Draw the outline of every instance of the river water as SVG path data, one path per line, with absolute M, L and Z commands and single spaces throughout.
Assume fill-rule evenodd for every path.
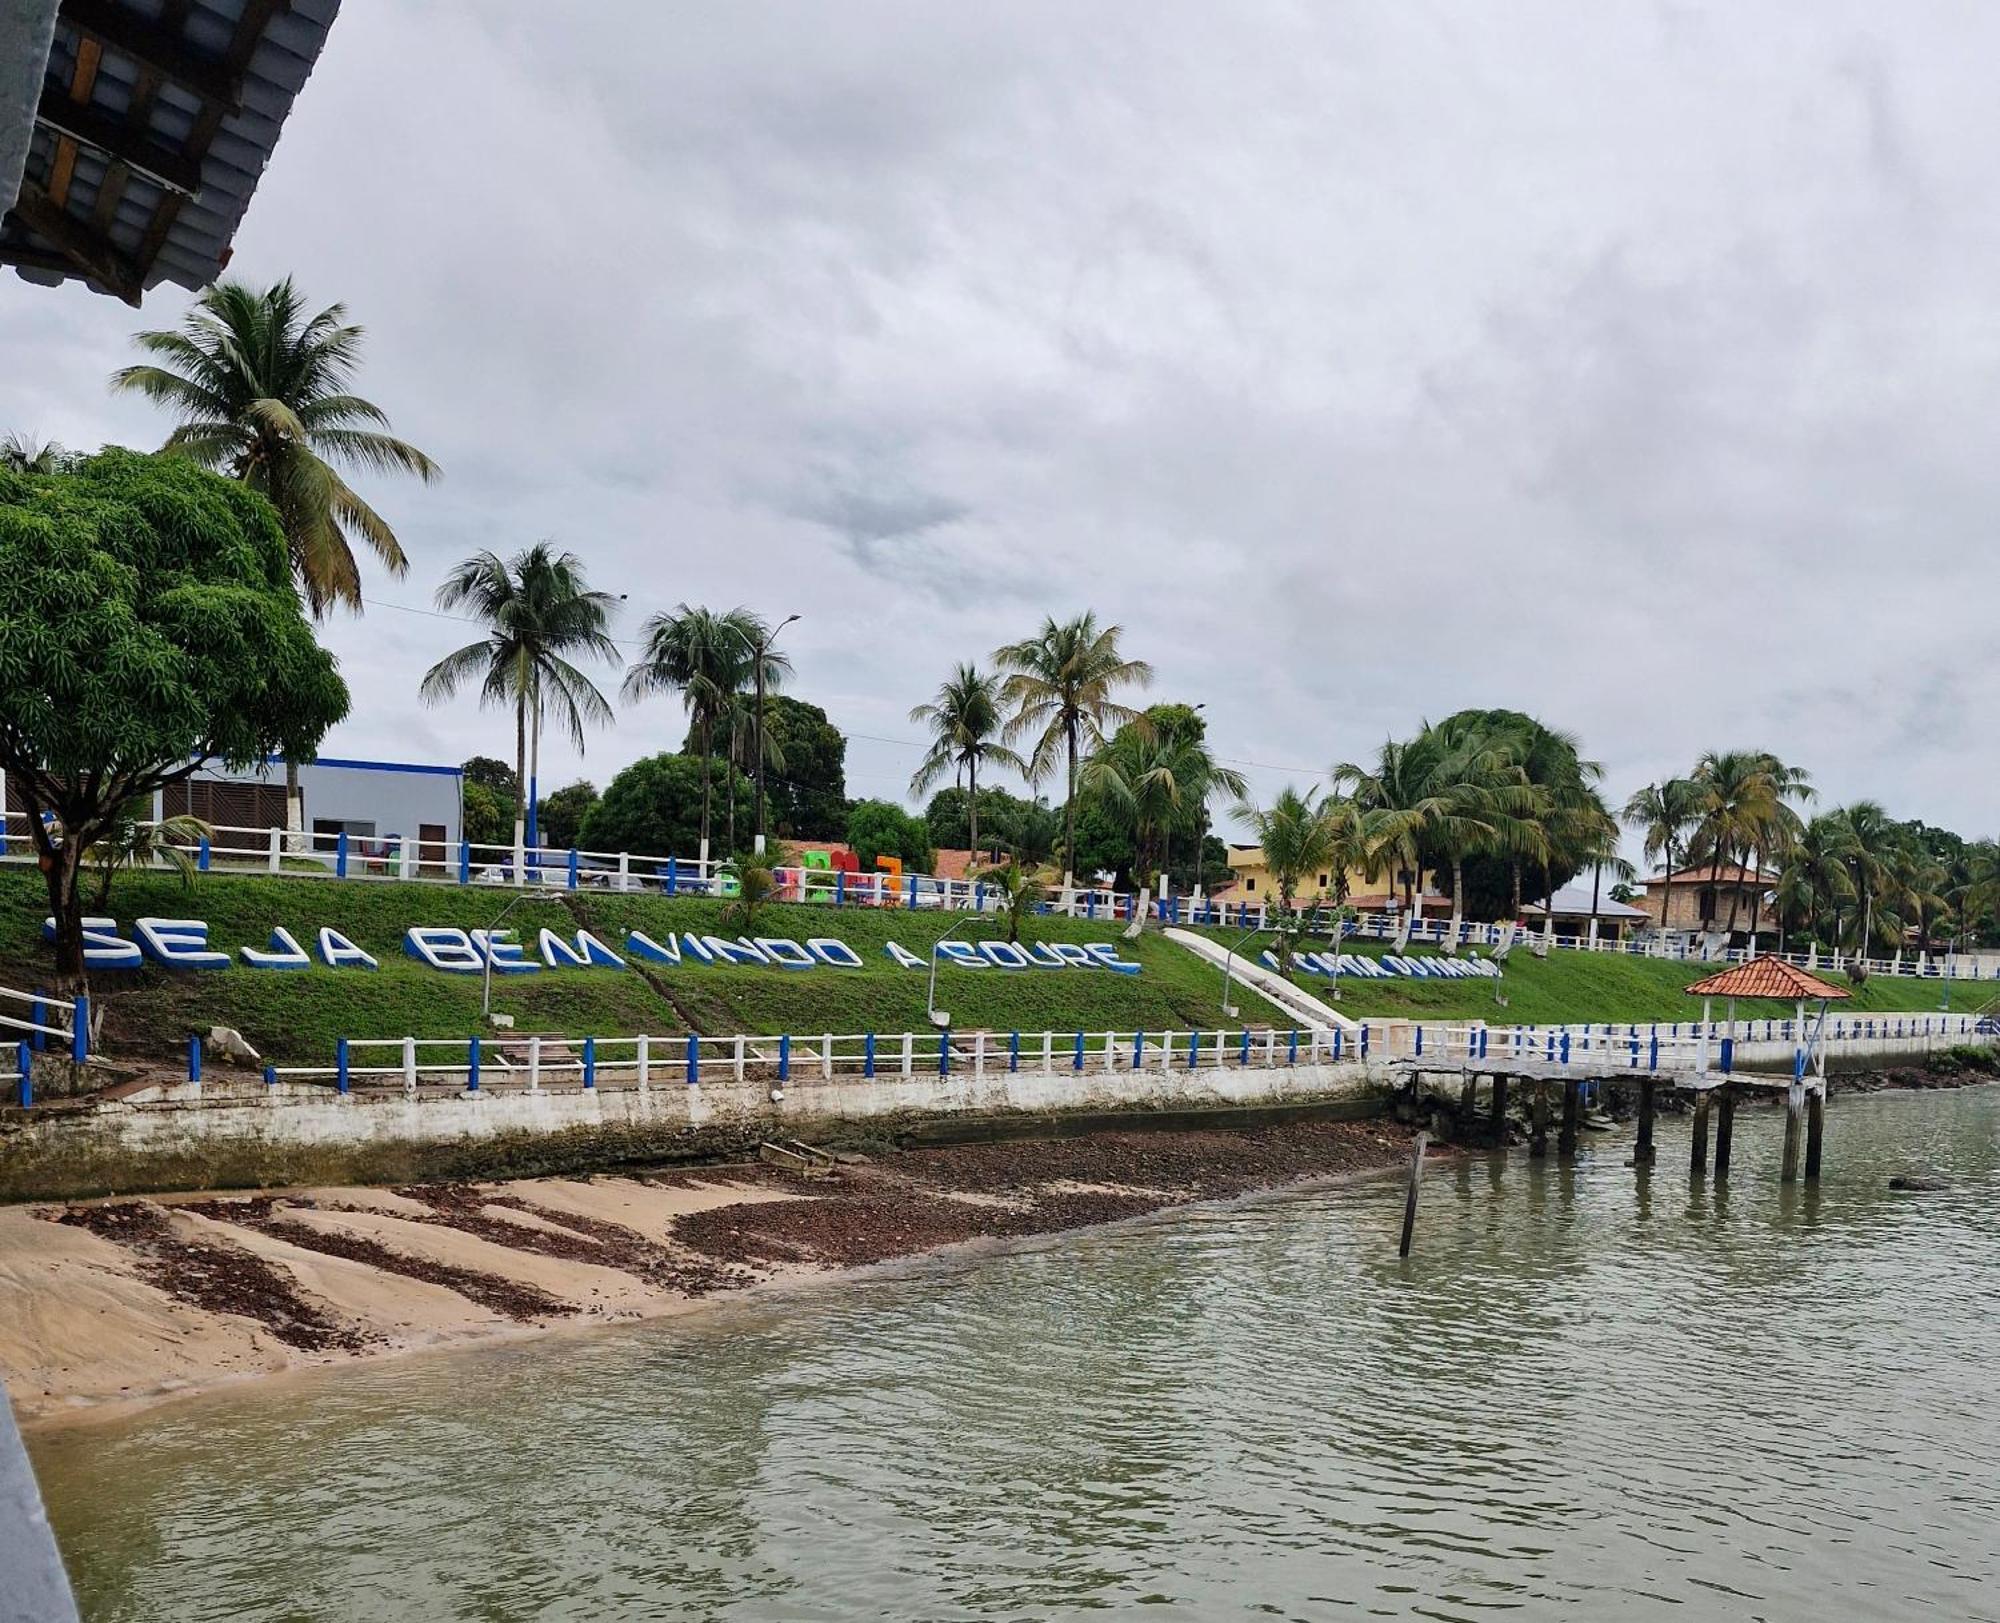
M 1740 1112 L 1731 1188 L 1690 1190 L 1682 1131 L 1668 1124 L 1658 1171 L 1635 1175 L 1624 1134 L 1591 1143 L 1572 1168 L 1487 1158 L 1428 1172 L 1414 1257 L 1394 1258 L 1401 1191 L 1386 1181 L 1252 1200 L 655 1324 L 351 1368 L 174 1405 L 124 1425 L 44 1435 L 34 1449 L 86 1618 L 168 1623 L 324 1619 L 1067 1619 L 1144 1609 L 1149 1618 L 2000 1619 L 2000 1090 L 1837 1099 L 1829 1115 L 1827 1177 L 1817 1189 L 1778 1184 L 1776 1113 Z M 1892 1194 L 1888 1175 L 1926 1166 L 1952 1178 L 1943 1194 Z

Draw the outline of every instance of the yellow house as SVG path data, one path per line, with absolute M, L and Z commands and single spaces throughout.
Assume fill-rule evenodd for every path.
M 1277 902 L 1279 890 L 1260 846 L 1230 844 L 1228 860 L 1234 879 L 1233 898 L 1246 902 Z M 1392 905 L 1401 907 L 1401 886 L 1388 887 L 1383 876 L 1371 878 L 1358 868 L 1350 869 L 1345 876 L 1345 897 L 1347 904 L 1362 912 L 1381 911 Z M 1294 899 L 1300 905 L 1334 901 L 1339 893 L 1333 872 L 1321 871 L 1303 876 Z M 1421 888 L 1420 912 L 1449 915 L 1449 901 L 1433 888 L 1433 876 L 1427 873 Z

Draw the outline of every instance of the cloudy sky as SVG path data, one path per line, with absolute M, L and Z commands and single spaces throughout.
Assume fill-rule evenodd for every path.
M 371 334 L 361 387 L 448 470 L 437 488 L 365 485 L 412 555 L 406 578 L 372 577 L 366 614 L 328 627 L 356 700 L 327 752 L 430 761 L 510 751 L 504 717 L 415 703 L 421 671 L 472 630 L 419 612 L 452 560 L 553 535 L 630 602 L 623 626 L 682 600 L 788 614 L 797 688 L 850 733 L 850 792 L 902 796 L 919 751 L 907 713 L 959 661 L 1086 606 L 1119 623 L 1166 698 L 1207 703 L 1213 741 L 1266 794 L 1463 705 L 1516 705 L 1579 732 L 1618 796 L 1712 747 L 1765 746 L 1812 768 L 1831 799 L 1866 796 L 1968 833 L 1996 833 L 2000 490 L 2000 10 L 1977 2 L 1344 3 L 600 4 L 356 2 L 339 19 L 238 238 L 233 272 L 346 301 Z M 113 301 L 0 277 L 0 426 L 80 444 L 155 444 L 168 424 L 103 387 L 140 319 Z M 595 779 L 682 736 L 679 711 L 655 699 L 592 740 L 581 768 Z M 186 296 L 161 288 L 143 323 L 177 320 Z M 556 745 L 545 788 L 580 765 Z

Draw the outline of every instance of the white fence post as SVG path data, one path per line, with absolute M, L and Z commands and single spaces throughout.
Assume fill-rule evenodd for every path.
M 745 1078 L 745 1037 L 740 1034 L 735 1037 L 733 1056 L 733 1079 L 740 1084 Z
M 636 1086 L 642 1096 L 649 1092 L 650 1072 L 649 1036 L 642 1034 L 636 1038 Z
M 269 831 L 268 852 L 268 872 L 275 874 L 281 872 L 281 851 L 282 831 L 274 827 Z
M 408 1096 L 415 1097 L 417 1090 L 416 1040 L 412 1037 L 406 1037 L 403 1041 L 403 1062 L 405 1091 Z
M 830 1081 L 834 1076 L 833 1053 L 833 1036 L 826 1033 L 823 1037 L 822 1066 L 822 1074 L 823 1078 Z
M 980 1030 L 975 1034 L 974 1055 L 974 1070 L 975 1078 L 983 1078 L 985 1073 L 986 1059 L 986 1031 Z
M 901 1061 L 901 1073 L 906 1079 L 912 1075 L 914 1050 L 914 1033 L 906 1032 L 903 1037 Z
M 535 1035 L 530 1037 L 529 1046 L 529 1076 L 528 1085 L 530 1093 L 539 1091 L 540 1083 L 541 1053 L 541 1036 Z

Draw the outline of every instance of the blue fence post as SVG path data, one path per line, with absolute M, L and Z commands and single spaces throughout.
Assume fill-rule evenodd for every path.
M 199 838 L 197 857 L 197 870 L 205 873 L 210 871 L 211 861 L 211 844 L 208 836 L 204 835 Z
M 1361 1028 L 1360 1037 L 1360 1057 L 1364 1062 L 1369 1058 L 1371 1039 L 1370 1026 L 1364 1022 Z
M 31 1108 L 33 1101 L 32 1078 L 32 1054 L 29 1044 L 24 1040 L 17 1044 L 17 1064 L 18 1076 L 17 1099 L 21 1109 Z
M 871 1031 L 864 1036 L 864 1076 L 871 1079 L 876 1073 L 876 1035 Z
M 347 876 L 349 840 L 347 831 L 344 827 L 337 833 L 335 876 L 343 878 Z
M 1143 1031 L 1135 1031 L 1132 1064 L 1132 1068 L 1136 1071 L 1143 1068 L 1143 1054 L 1145 1035 Z
M 1199 1031 L 1191 1031 L 1189 1036 L 1188 1055 L 1188 1069 L 1198 1068 L 1199 1060 Z
M 1016 1030 L 1010 1034 L 1009 1057 L 1009 1072 L 1018 1072 L 1020 1055 L 1020 1032 Z
M 338 1094 L 344 1095 L 348 1093 L 350 1088 L 349 1063 L 349 1040 L 343 1037 L 336 1040 L 336 1090 Z
M 1333 1059 L 1336 1064 L 1342 1060 L 1343 1042 L 1343 1029 L 1335 1026 L 1333 1034 Z
M 1479 1036 L 1479 1056 L 1483 1059 L 1488 1057 L 1490 1042 L 1490 1027 L 1482 1027 Z
M 476 1035 L 469 1040 L 468 1059 L 468 1073 L 467 1092 L 479 1092 L 480 1082 L 481 1054 L 481 1038 Z
M 940 1030 L 939 1035 L 938 1068 L 940 1076 L 949 1075 L 950 1063 L 949 1030 Z
M 1299 1036 L 1298 1028 L 1292 1028 L 1289 1035 L 1287 1062 L 1288 1067 L 1296 1064 Z
M 1415 1056 L 1420 1058 L 1423 1054 L 1424 1038 L 1424 1026 L 1419 1022 L 1415 1028 Z
M 1239 1046 L 1239 1067 L 1249 1066 L 1250 1061 L 1251 1039 L 1247 1026 L 1240 1035 Z
M 983 914 L 984 908 L 983 904 L 984 890 L 983 882 L 975 881 L 973 894 L 974 900 L 974 911 Z
M 1074 1049 L 1074 1060 L 1073 1067 L 1075 1071 L 1080 1072 L 1085 1068 L 1085 1036 L 1080 1030 L 1075 1036 Z
M 462 838 L 459 843 L 458 862 L 458 880 L 461 885 L 470 883 L 470 842 Z
M 843 905 L 845 901 L 845 890 L 846 870 L 836 870 L 835 876 L 834 903 L 837 907 Z
M 1561 1063 L 1567 1065 L 1570 1059 L 1571 1035 L 1566 1028 L 1561 1034 L 1560 1047 L 1560 1055 Z
M 200 1084 L 202 1077 L 202 1065 L 203 1057 L 201 1037 L 197 1034 L 192 1034 L 189 1039 L 188 1064 L 188 1079 L 191 1084 Z
M 596 1052 L 594 1035 L 584 1038 L 582 1053 L 582 1084 L 585 1089 L 594 1089 L 596 1085 Z
M 268 1064 L 264 1067 L 263 1078 L 266 1088 L 275 1088 L 277 1084 L 277 1077 L 275 1065 Z
M 779 1064 L 778 1077 L 781 1082 L 789 1079 L 790 1065 L 790 1048 L 791 1040 L 789 1035 L 781 1035 L 779 1042 Z
M 685 1062 L 685 1081 L 688 1086 L 698 1086 L 700 1079 L 699 1036 L 691 1031 L 687 1036 Z
M 918 886 L 916 876 L 912 875 L 908 877 L 907 890 L 907 910 L 916 910 L 918 906 Z
M 1721 1069 L 1724 1074 L 1728 1074 L 1732 1071 L 1734 1039 L 1730 1037 L 1723 1037 L 1720 1044 L 1720 1057 Z
M 567 887 L 572 891 L 579 888 L 579 855 L 576 849 L 570 848 L 567 854 Z
M 670 856 L 667 863 L 665 879 L 665 893 L 670 897 L 676 895 L 678 890 L 678 865 L 676 857 Z
M 45 1000 L 38 994 L 33 1000 L 30 1007 L 31 1022 L 38 1027 L 48 1024 L 48 1010 Z M 29 1040 L 33 1049 L 39 1052 L 45 1048 L 46 1040 L 45 1033 L 40 1030 L 36 1030 L 31 1033 Z

